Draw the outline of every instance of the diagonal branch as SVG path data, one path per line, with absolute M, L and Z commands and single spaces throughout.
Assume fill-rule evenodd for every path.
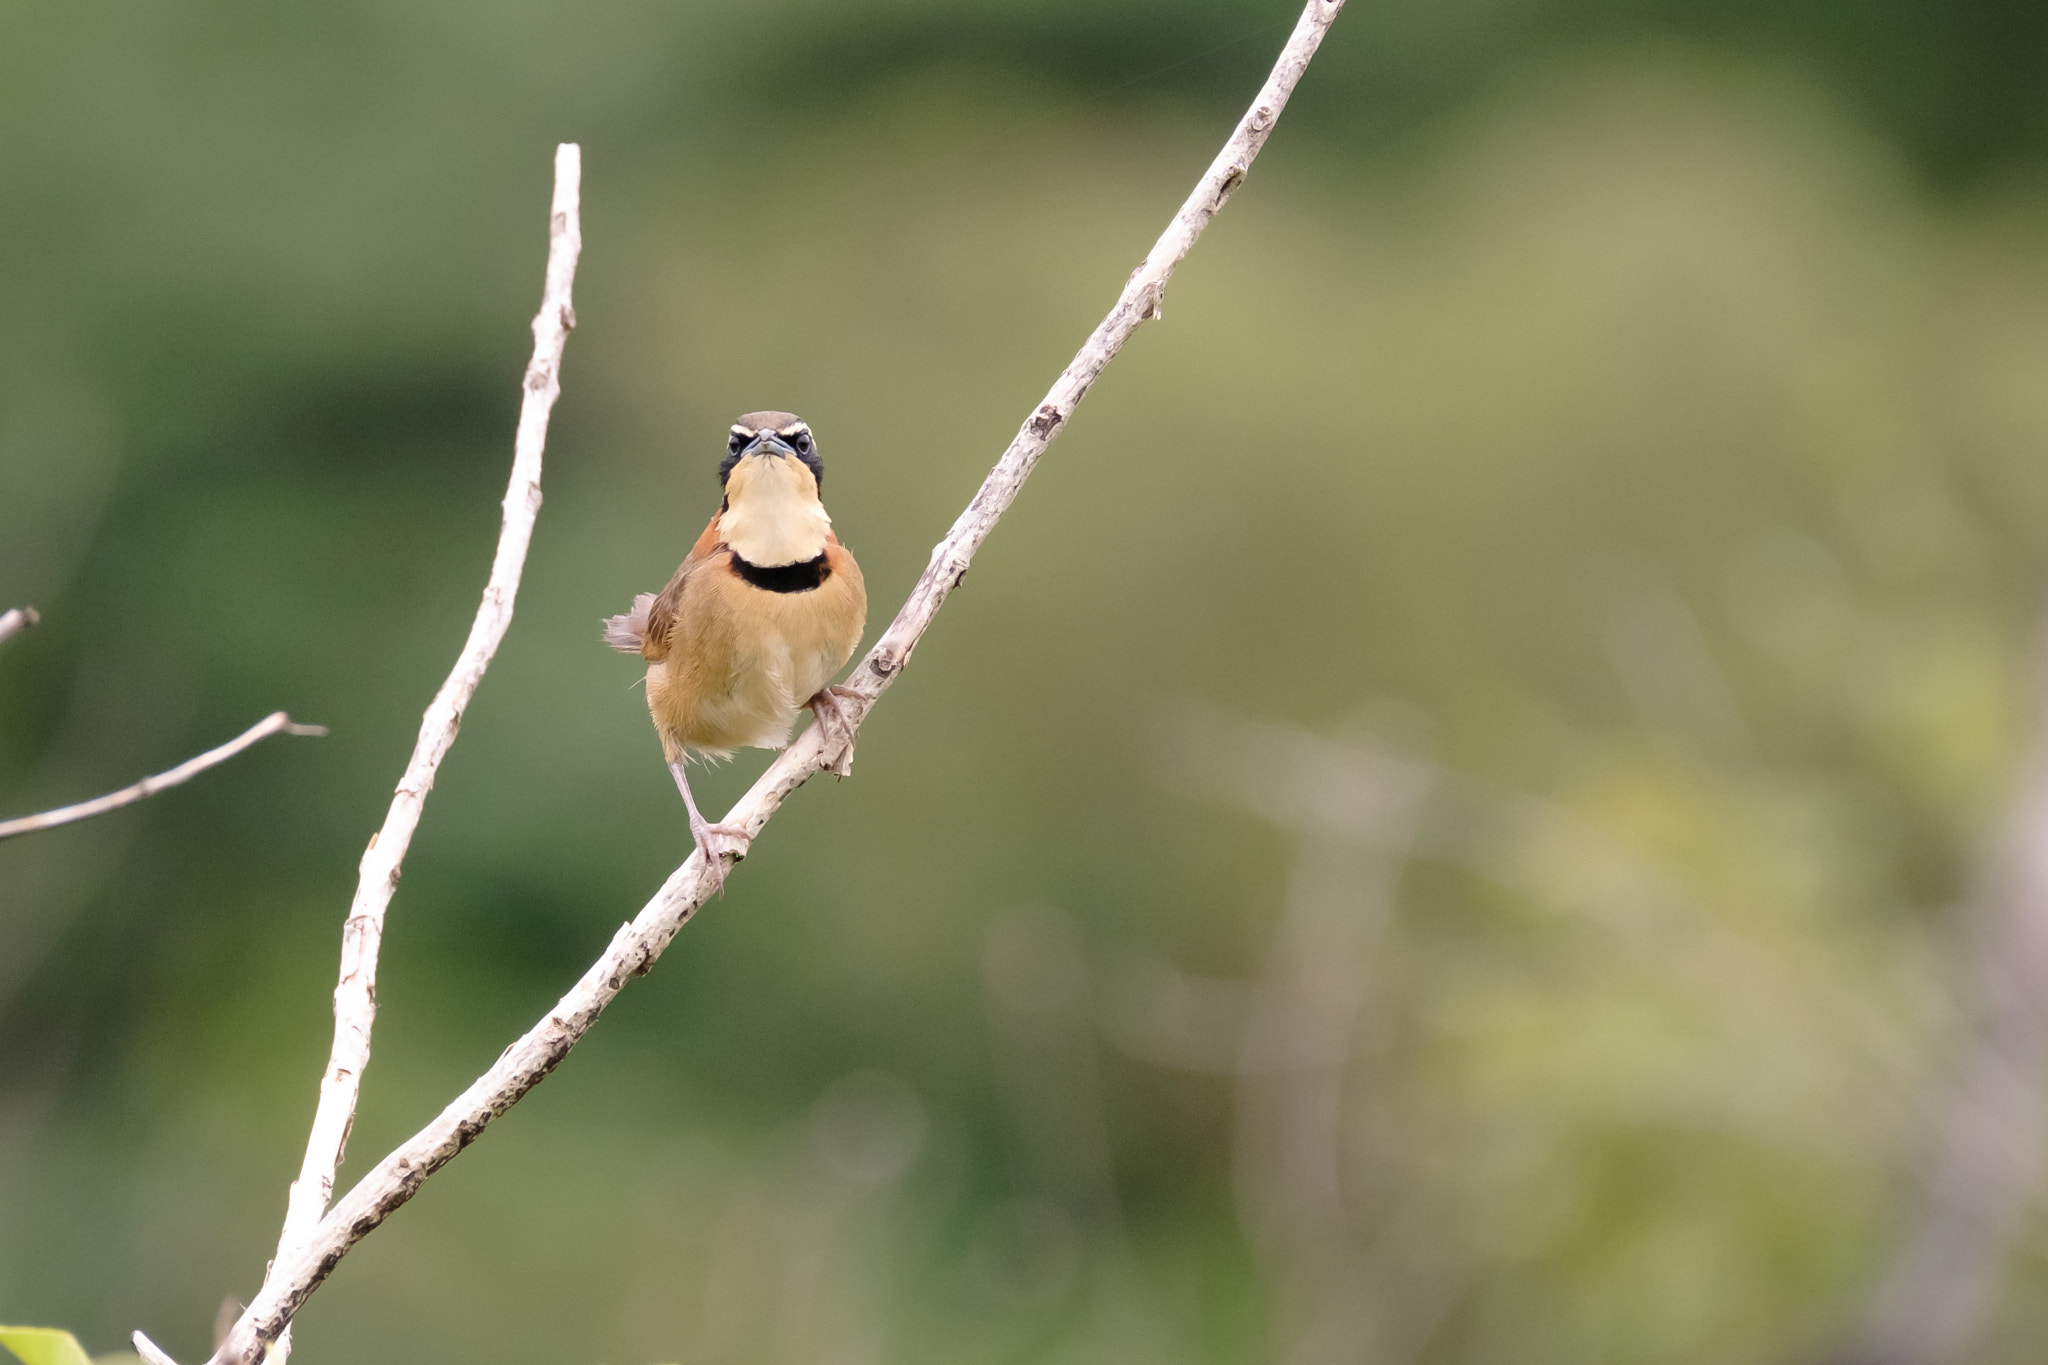
M 288 1326 L 292 1316 L 353 1246 L 414 1195 L 425 1182 L 546 1076 L 584 1035 L 629 980 L 646 972 L 717 885 L 700 852 L 693 852 L 558 1004 L 428 1125 L 393 1151 L 333 1206 L 311 1236 L 282 1248 L 265 1284 L 208 1365 L 253 1365 Z M 847 716 L 856 728 L 902 669 L 925 630 L 1039 459 L 1100 373 L 1142 323 L 1158 316 L 1164 286 L 1204 228 L 1242 181 L 1344 0 L 1310 0 L 1252 105 L 1103 320 L 1022 427 L 945 538 L 889 628 L 848 680 Z M 724 819 L 755 836 L 795 789 L 822 770 L 844 771 L 845 755 L 830 753 L 815 723 L 787 748 Z M 153 1361 L 169 1359 L 151 1345 L 142 1354 Z
M 0 614 L 0 643 L 23 630 L 40 623 L 40 615 L 32 605 L 10 609 Z
M 267 737 L 280 733 L 315 736 L 327 734 L 324 726 L 295 723 L 281 710 L 265 718 L 236 738 L 192 758 L 167 771 L 143 779 L 130 786 L 84 802 L 0 822 L 0 840 L 52 828 L 100 815 L 145 800 L 233 757 Z M 5 628 L 6 617 L 0 617 L 0 628 Z M 6 629 L 0 629 L 0 639 L 5 637 Z

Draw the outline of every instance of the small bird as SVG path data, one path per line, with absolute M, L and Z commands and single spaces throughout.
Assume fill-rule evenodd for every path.
M 687 806 L 692 836 L 722 894 L 725 851 L 744 856 L 750 838 L 741 827 L 706 823 L 693 798 L 684 766 L 689 752 L 722 761 L 740 747 L 783 748 L 799 710 L 810 707 L 833 740 L 850 754 L 854 730 L 839 698 L 855 694 L 830 682 L 851 655 L 865 628 L 866 598 L 862 574 L 852 555 L 838 542 L 820 498 L 824 467 L 809 425 L 792 413 L 762 410 L 736 419 L 718 473 L 725 493 L 719 509 L 661 594 L 638 594 L 630 613 L 604 620 L 604 643 L 621 652 L 641 654 L 648 662 L 646 699 L 671 772 Z

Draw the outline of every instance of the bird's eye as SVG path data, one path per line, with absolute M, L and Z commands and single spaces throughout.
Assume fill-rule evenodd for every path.
M 729 443 L 729 454 L 737 455 L 749 442 L 752 438 L 743 432 L 735 431 L 731 435 Z
M 789 437 L 790 444 L 800 455 L 809 454 L 812 448 L 812 437 L 808 431 L 800 431 Z

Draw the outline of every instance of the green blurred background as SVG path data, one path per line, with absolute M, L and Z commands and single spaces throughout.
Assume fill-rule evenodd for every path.
M 1761 1362 L 1817 1359 L 1850 1336 L 1909 1223 L 1939 1084 L 1974 1016 L 1956 933 L 2032 727 L 2035 617 L 2048 562 L 2048 13 L 2015 0 L 1353 0 L 1252 176 L 1072 423 L 863 735 L 855 778 L 801 791 L 715 902 L 552 1078 L 343 1264 L 298 1320 L 298 1362 Z M 62 1324 L 106 1352 L 136 1327 L 195 1360 L 222 1296 L 254 1293 L 310 1118 L 353 868 L 472 615 L 492 549 L 541 271 L 552 144 L 583 143 L 585 248 L 542 513 L 515 624 L 442 773 L 388 922 L 376 1050 L 344 1180 L 421 1124 L 551 1003 L 689 848 L 629 664 L 598 645 L 597 619 L 661 584 L 712 508 L 724 424 L 748 408 L 794 408 L 819 431 L 836 525 L 867 571 L 875 635 L 960 507 L 1212 155 L 1288 31 L 1289 0 L 742 0 L 187 6 L 0 3 L 0 606 L 35 602 L 46 624 L 0 648 L 0 814 L 122 786 L 284 707 L 332 736 L 275 741 L 139 809 L 0 846 L 0 1320 Z M 2036 1361 L 2048 1316 L 2048 1230 L 2030 1207 L 1968 1360 Z M 750 752 L 698 785 L 722 809 L 764 764 Z

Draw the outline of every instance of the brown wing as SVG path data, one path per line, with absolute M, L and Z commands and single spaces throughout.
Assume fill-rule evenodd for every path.
M 678 608 L 689 579 L 698 567 L 720 549 L 719 522 L 721 513 L 714 515 L 690 552 L 662 592 L 655 597 L 649 609 L 641 646 L 643 657 L 650 661 L 658 661 L 668 657 L 669 640 Z

